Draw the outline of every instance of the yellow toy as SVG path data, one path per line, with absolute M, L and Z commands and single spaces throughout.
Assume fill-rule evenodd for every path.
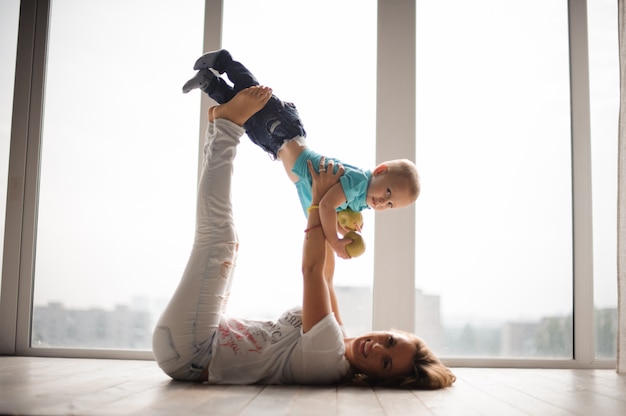
M 348 208 L 337 213 L 338 224 L 344 229 L 348 231 L 344 236 L 344 238 L 348 238 L 353 240 L 353 242 L 346 246 L 346 251 L 351 258 L 357 257 L 363 254 L 365 250 L 365 243 L 360 232 L 363 225 L 363 218 L 361 212 L 356 212 Z
M 360 233 L 354 231 L 350 231 L 345 234 L 344 238 L 348 238 L 354 241 L 346 246 L 346 251 L 348 255 L 352 258 L 357 257 L 363 254 L 365 250 L 365 243 Z
M 337 213 L 337 218 L 339 225 L 348 231 L 360 231 L 363 225 L 363 218 L 361 212 L 356 212 L 348 208 Z

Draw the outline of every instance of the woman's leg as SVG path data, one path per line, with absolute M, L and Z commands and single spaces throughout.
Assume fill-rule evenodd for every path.
M 215 109 L 216 119 L 210 122 L 204 147 L 204 161 L 198 189 L 195 238 L 191 254 L 180 282 L 173 296 L 159 320 L 153 335 L 153 353 L 160 367 L 175 380 L 197 381 L 210 360 L 213 335 L 218 327 L 232 281 L 238 246 L 238 241 L 233 219 L 231 199 L 231 181 L 236 147 L 243 132 L 242 124 L 265 104 L 272 90 L 257 88 L 245 90 L 228 103 Z
M 153 352 L 160 367 L 174 379 L 190 381 L 197 380 L 209 362 L 213 335 L 219 324 L 223 300 L 226 296 L 230 278 L 235 264 L 238 241 L 233 221 L 230 194 L 232 164 L 243 128 L 224 120 L 218 120 L 212 127 L 212 134 L 207 136 L 205 144 L 205 158 L 198 191 L 195 238 L 191 254 L 178 287 L 160 319 L 153 335 Z

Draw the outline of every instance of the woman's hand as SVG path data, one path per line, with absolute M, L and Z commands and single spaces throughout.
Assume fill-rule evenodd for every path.
M 334 162 L 331 158 L 326 166 L 324 155 L 320 160 L 319 173 L 314 169 L 311 160 L 307 160 L 308 168 L 312 178 L 312 202 L 319 202 L 326 192 L 335 184 L 339 181 L 339 179 L 343 174 L 345 170 L 343 165 L 339 164 L 336 172 L 334 172 Z

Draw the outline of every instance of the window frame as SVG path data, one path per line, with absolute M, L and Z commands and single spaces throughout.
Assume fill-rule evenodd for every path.
M 21 0 L 11 136 L 3 266 L 0 296 L 0 354 L 10 355 L 135 359 L 153 359 L 150 351 L 55 348 L 30 347 L 31 318 L 37 218 L 37 202 L 46 53 L 50 0 Z M 593 257 L 589 73 L 586 0 L 568 0 L 570 59 L 570 79 L 572 142 L 573 270 L 574 359 L 538 360 L 534 359 L 460 358 L 442 357 L 449 366 L 551 368 L 615 368 L 616 360 L 596 359 L 594 338 Z M 386 149 L 402 150 L 407 154 L 415 154 L 416 89 L 415 84 L 416 59 L 415 24 L 416 0 L 393 2 L 378 0 L 377 137 L 385 137 L 385 144 L 377 140 L 376 161 L 386 160 Z M 397 328 L 414 331 L 415 243 L 415 209 L 410 207 L 391 216 L 376 217 L 374 268 L 373 329 Z M 218 49 L 221 45 L 221 33 L 223 0 L 206 0 L 204 50 Z M 201 149 L 203 133 L 206 127 L 205 114 L 210 104 L 208 99 L 203 97 L 199 114 L 198 149 Z M 384 105 L 394 101 L 397 105 L 393 110 Z M 398 234 L 393 231 L 399 228 L 412 231 Z

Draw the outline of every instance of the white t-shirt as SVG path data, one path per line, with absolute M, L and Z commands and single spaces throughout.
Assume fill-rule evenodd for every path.
M 246 320 L 223 317 L 213 342 L 212 358 L 209 367 L 209 384 L 333 384 L 339 382 L 349 370 L 349 362 L 344 358 L 345 346 L 341 329 L 333 314 L 329 314 L 306 333 L 302 333 L 301 308 L 295 308 L 286 312 L 276 321 L 266 321 Z

